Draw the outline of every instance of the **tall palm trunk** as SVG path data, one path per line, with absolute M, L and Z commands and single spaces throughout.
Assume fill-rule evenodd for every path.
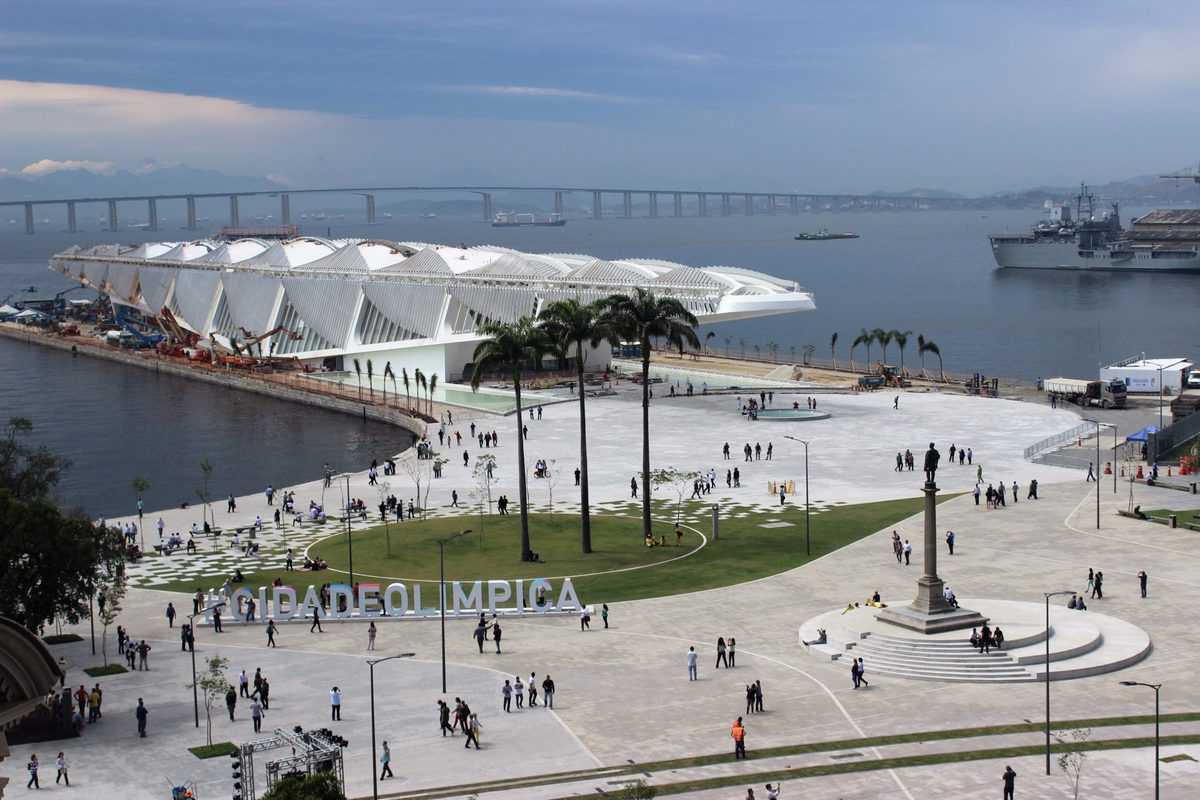
M 524 424 L 520 382 L 520 369 L 513 371 L 515 402 L 516 400 L 516 423 L 517 447 L 519 474 L 519 494 L 522 561 L 529 561 L 531 554 L 527 502 L 527 490 L 523 428 Z
M 642 502 L 643 536 L 651 536 L 650 471 L 649 401 L 650 397 L 650 342 L 649 337 L 644 331 L 641 338 L 642 356 L 642 461 Z
M 579 405 L 581 496 L 581 551 L 586 554 L 592 552 L 590 521 L 589 490 L 586 424 L 586 409 L 584 385 L 585 371 L 584 364 L 583 341 L 577 341 L 577 362 Z

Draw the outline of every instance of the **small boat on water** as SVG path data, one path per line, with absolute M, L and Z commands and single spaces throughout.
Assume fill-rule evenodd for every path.
M 832 232 L 826 229 L 822 229 L 816 233 L 804 232 L 797 234 L 794 239 L 800 241 L 826 241 L 831 240 L 854 239 L 860 238 L 859 234 L 851 232 Z

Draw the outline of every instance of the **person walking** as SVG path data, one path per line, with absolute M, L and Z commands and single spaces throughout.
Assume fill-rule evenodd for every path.
M 57 773 L 55 781 L 56 785 L 62 780 L 66 786 L 70 786 L 68 771 L 68 764 L 63 751 L 59 751 L 56 760 L 56 767 Z
M 438 707 L 440 731 L 444 738 L 448 732 L 452 737 L 454 734 L 454 727 L 450 722 L 450 709 L 448 703 L 440 699 L 437 702 Z M 461 700 L 457 700 L 458 704 L 455 710 L 456 719 L 454 724 L 458 724 L 460 719 L 459 715 L 461 710 Z
M 173 628 L 174 621 L 177 614 L 172 602 L 169 602 L 166 609 L 165 615 L 169 624 L 169 628 Z
M 137 706 L 135 710 L 135 715 L 137 722 L 137 729 L 140 738 L 146 738 L 147 725 L 148 719 L 148 710 L 145 706 L 142 698 L 138 698 Z
M 373 651 L 376 649 L 375 644 L 376 643 L 377 629 L 373 620 L 369 623 L 368 632 L 368 642 L 367 651 Z
M 261 733 L 262 720 L 265 714 L 263 707 L 259 700 L 255 699 L 251 703 L 250 709 L 254 733 Z
M 138 660 L 138 669 L 141 670 L 149 671 L 148 660 L 148 655 L 152 648 L 145 640 L 141 640 L 137 647 Z
M 338 686 L 334 686 L 330 691 L 331 717 L 331 721 L 341 721 L 342 693 Z
M 697 671 L 697 655 L 695 651 L 694 646 L 690 646 L 687 655 L 687 659 L 688 677 L 689 681 L 694 681 L 698 680 Z
M 638 496 L 638 483 L 636 477 L 632 477 L 630 482 L 631 492 L 631 497 L 636 499 Z
M 861 686 L 869 686 L 869 682 L 865 679 L 865 665 L 862 657 L 857 658 L 857 665 L 858 681 Z
M 314 630 L 319 633 L 323 631 L 320 620 L 318 607 L 314 606 L 312 613 L 312 623 L 310 626 L 310 633 L 314 632 Z
M 945 538 L 948 549 L 949 555 L 953 555 L 956 536 L 952 530 L 948 530 Z
M 380 758 L 382 766 L 380 780 L 384 780 L 390 777 L 395 777 L 390 766 L 391 757 L 390 748 L 386 739 L 382 743 L 382 754 Z
M 239 679 L 239 695 L 245 698 L 249 698 L 249 679 L 244 669 L 240 672 Z
M 1088 472 L 1086 477 L 1085 482 L 1094 482 L 1096 479 L 1094 474 L 1093 463 L 1089 461 Z
M 728 663 L 726 653 L 726 644 L 723 637 L 719 637 L 716 644 L 717 654 L 715 669 L 719 669 L 723 665 L 728 669 Z
M 474 630 L 473 634 L 478 646 L 479 653 L 482 654 L 484 642 L 486 638 L 487 626 L 485 622 L 481 619 Z
M 978 507 L 981 494 L 980 488 L 978 482 L 974 488 L 973 492 L 974 502 Z
M 1140 588 L 1140 595 L 1144 600 L 1147 596 L 1148 576 L 1144 570 L 1140 570 L 1137 574 Z
M 608 607 L 605 602 L 602 606 L 601 615 L 604 629 L 608 629 L 609 627 L 608 621 L 609 615 L 609 611 Z
M 482 727 L 479 721 L 476 713 L 470 713 L 467 725 L 467 739 L 464 748 L 469 749 L 473 741 L 478 752 L 480 748 L 479 737 Z
M 542 683 L 542 690 L 544 701 L 544 707 L 549 710 L 553 708 L 554 699 L 556 688 L 555 684 L 548 673 Z
M 1093 599 L 1103 599 L 1103 575 L 1102 571 L 1097 571 L 1095 575 L 1095 579 L 1093 587 L 1092 596 Z
M 907 566 L 910 565 L 910 562 L 912 550 L 912 546 L 909 540 L 905 539 L 903 552 L 905 565 Z
M 511 708 L 513 688 L 509 680 L 506 679 L 501 689 L 502 697 L 502 708 L 504 712 L 509 713 L 511 712 Z
M 731 728 L 731 735 L 735 744 L 735 760 L 746 758 L 745 744 L 746 730 L 744 726 L 742 717 L 738 717 Z
M 274 648 L 277 647 L 275 639 L 275 636 L 277 632 L 277 628 L 273 619 L 268 622 L 266 630 L 268 641 L 268 647 Z
M 1016 772 L 1007 764 L 1002 777 L 1003 785 L 1003 800 L 1014 800 L 1015 784 Z
M 225 694 L 225 701 L 230 721 L 235 721 L 235 711 L 238 698 L 238 693 L 230 683 Z

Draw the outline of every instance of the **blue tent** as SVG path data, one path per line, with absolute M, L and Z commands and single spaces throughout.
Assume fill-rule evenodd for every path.
M 1158 433 L 1158 426 L 1150 425 L 1126 437 L 1126 441 L 1147 442 L 1150 434 Z

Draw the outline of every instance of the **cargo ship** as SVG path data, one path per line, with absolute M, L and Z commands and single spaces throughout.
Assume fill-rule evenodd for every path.
M 551 227 L 564 227 L 567 221 L 561 214 L 555 213 L 540 217 L 532 213 L 501 212 L 496 214 L 491 223 L 492 227 L 521 227 L 528 226 Z
M 1162 271 L 1185 272 L 1200 271 L 1200 210 L 1184 209 L 1157 209 L 1132 220 L 1132 229 L 1127 231 L 1121 225 L 1118 204 L 1114 202 L 1106 212 L 1097 215 L 1094 197 L 1082 183 L 1073 212 L 1070 205 L 1051 207 L 1049 218 L 1033 226 L 1029 232 L 1017 234 L 993 234 L 989 238 L 997 267 L 1006 268 L 1099 271 Z
M 855 239 L 860 238 L 859 234 L 850 232 L 831 232 L 826 229 L 822 229 L 814 233 L 804 232 L 797 234 L 794 239 L 800 241 L 823 241 L 834 240 Z

